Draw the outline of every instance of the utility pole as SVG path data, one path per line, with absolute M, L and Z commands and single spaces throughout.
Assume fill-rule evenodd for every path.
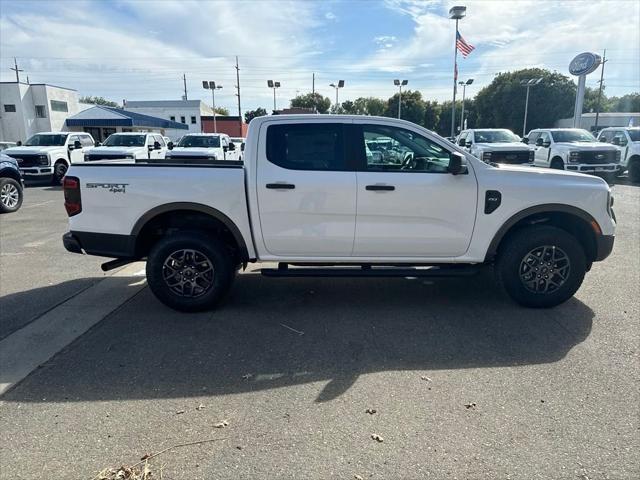
M 184 73 L 183 72 L 183 76 L 184 92 L 184 100 L 186 100 L 188 99 L 187 94 L 186 77 L 186 74 Z
M 312 102 L 314 114 L 316 112 L 315 99 L 315 72 L 313 72 L 312 75 Z
M 15 56 L 14 58 L 14 68 L 10 68 L 10 70 L 15 71 L 16 77 L 16 82 L 19 83 L 20 83 L 19 72 L 25 71 L 23 70 L 18 68 L 17 60 Z
M 601 70 L 601 75 L 599 83 L 599 89 L 597 102 L 595 122 L 595 130 L 597 133 L 598 127 L 599 117 L 601 105 L 601 99 L 603 87 L 603 82 L 605 63 L 607 62 L 606 57 L 606 48 L 603 53 L 602 63 Z
M 241 108 L 241 100 L 240 85 L 239 74 L 240 68 L 239 70 L 238 56 L 236 56 L 236 66 L 235 64 L 237 84 L 236 86 L 237 92 L 238 107 L 239 125 L 239 136 L 242 137 L 243 135 L 243 129 L 242 131 L 243 122 Z

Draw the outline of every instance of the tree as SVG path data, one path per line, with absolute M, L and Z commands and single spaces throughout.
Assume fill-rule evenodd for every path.
M 98 96 L 84 96 L 79 99 L 80 103 L 100 105 L 119 108 L 119 105 L 117 103 Z
M 521 81 L 535 78 L 543 78 L 539 84 L 530 88 L 530 92 L 528 108 L 527 130 L 542 127 L 551 127 L 558 119 L 570 117 L 573 113 L 576 91 L 576 86 L 567 76 L 544 69 L 536 68 L 532 68 L 511 72 L 498 74 L 494 79 L 491 84 L 483 88 L 475 97 L 478 118 L 476 124 L 485 127 L 508 128 L 521 135 L 524 115 L 526 88 L 521 85 Z
M 229 116 L 230 112 L 229 112 L 228 108 L 224 107 L 216 107 L 215 109 L 216 115 L 227 116 Z
M 246 111 L 244 115 L 245 123 L 250 123 L 250 121 L 254 118 L 267 115 L 267 113 L 266 109 L 260 107 L 254 110 Z
M 401 114 L 401 118 L 417 124 L 422 125 L 425 113 L 425 103 L 420 92 L 408 90 L 402 94 Z M 396 94 L 388 100 L 384 115 L 390 117 L 397 117 L 398 113 L 399 94 Z
M 607 111 L 616 112 L 640 112 L 640 92 L 635 92 L 633 93 L 627 94 L 621 97 L 611 97 L 609 100 Z
M 320 113 L 327 113 L 331 105 L 330 99 L 316 92 L 317 93 L 308 93 L 303 95 L 299 95 L 289 101 L 292 108 L 301 108 L 316 109 Z
M 425 111 L 422 124 L 425 128 L 436 131 L 438 128 L 438 124 L 439 118 L 441 114 L 441 107 L 437 101 L 425 101 Z

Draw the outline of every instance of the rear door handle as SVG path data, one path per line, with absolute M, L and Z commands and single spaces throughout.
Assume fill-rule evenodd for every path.
M 369 191 L 391 191 L 395 190 L 395 186 L 389 185 L 383 185 L 377 184 L 375 185 L 368 185 L 364 188 Z
M 275 189 L 290 190 L 295 189 L 295 185 L 294 184 L 284 183 L 270 183 L 266 184 L 266 189 Z

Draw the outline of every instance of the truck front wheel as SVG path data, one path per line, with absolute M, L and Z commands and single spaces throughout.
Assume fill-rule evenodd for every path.
M 64 161 L 60 160 L 60 161 L 56 162 L 54 166 L 54 170 L 52 180 L 52 185 L 61 185 L 64 177 L 68 169 L 67 165 Z
M 230 288 L 234 275 L 234 263 L 232 255 L 221 241 L 198 232 L 180 232 L 163 238 L 154 245 L 147 258 L 146 274 L 149 287 L 158 299 L 167 306 L 180 311 L 191 312 L 211 309 L 220 301 Z
M 506 239 L 506 243 L 501 247 L 495 267 L 497 279 L 512 299 L 524 306 L 538 308 L 546 308 L 556 306 L 571 298 L 581 285 L 587 268 L 587 260 L 582 246 L 576 238 L 564 230 L 550 226 L 533 226 L 519 230 Z

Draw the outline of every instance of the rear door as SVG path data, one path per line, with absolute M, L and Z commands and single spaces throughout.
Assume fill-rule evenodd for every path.
M 327 121 L 308 122 L 303 123 L 280 123 L 264 125 L 260 131 L 259 156 L 257 163 L 256 187 L 257 191 L 261 229 L 266 250 L 274 256 L 335 257 L 350 256 L 353 248 L 356 207 L 356 173 L 349 167 L 345 150 L 345 130 L 349 124 Z
M 442 143 L 407 129 L 368 121 L 363 117 L 363 121 L 355 120 L 361 161 L 357 174 L 357 207 L 354 257 L 453 257 L 463 255 L 467 250 L 470 243 L 475 221 L 477 197 L 477 184 L 474 172 L 470 168 L 468 173 L 454 176 L 447 172 L 450 152 Z M 390 145 L 391 152 L 378 161 L 364 156 L 364 142 L 378 141 Z

